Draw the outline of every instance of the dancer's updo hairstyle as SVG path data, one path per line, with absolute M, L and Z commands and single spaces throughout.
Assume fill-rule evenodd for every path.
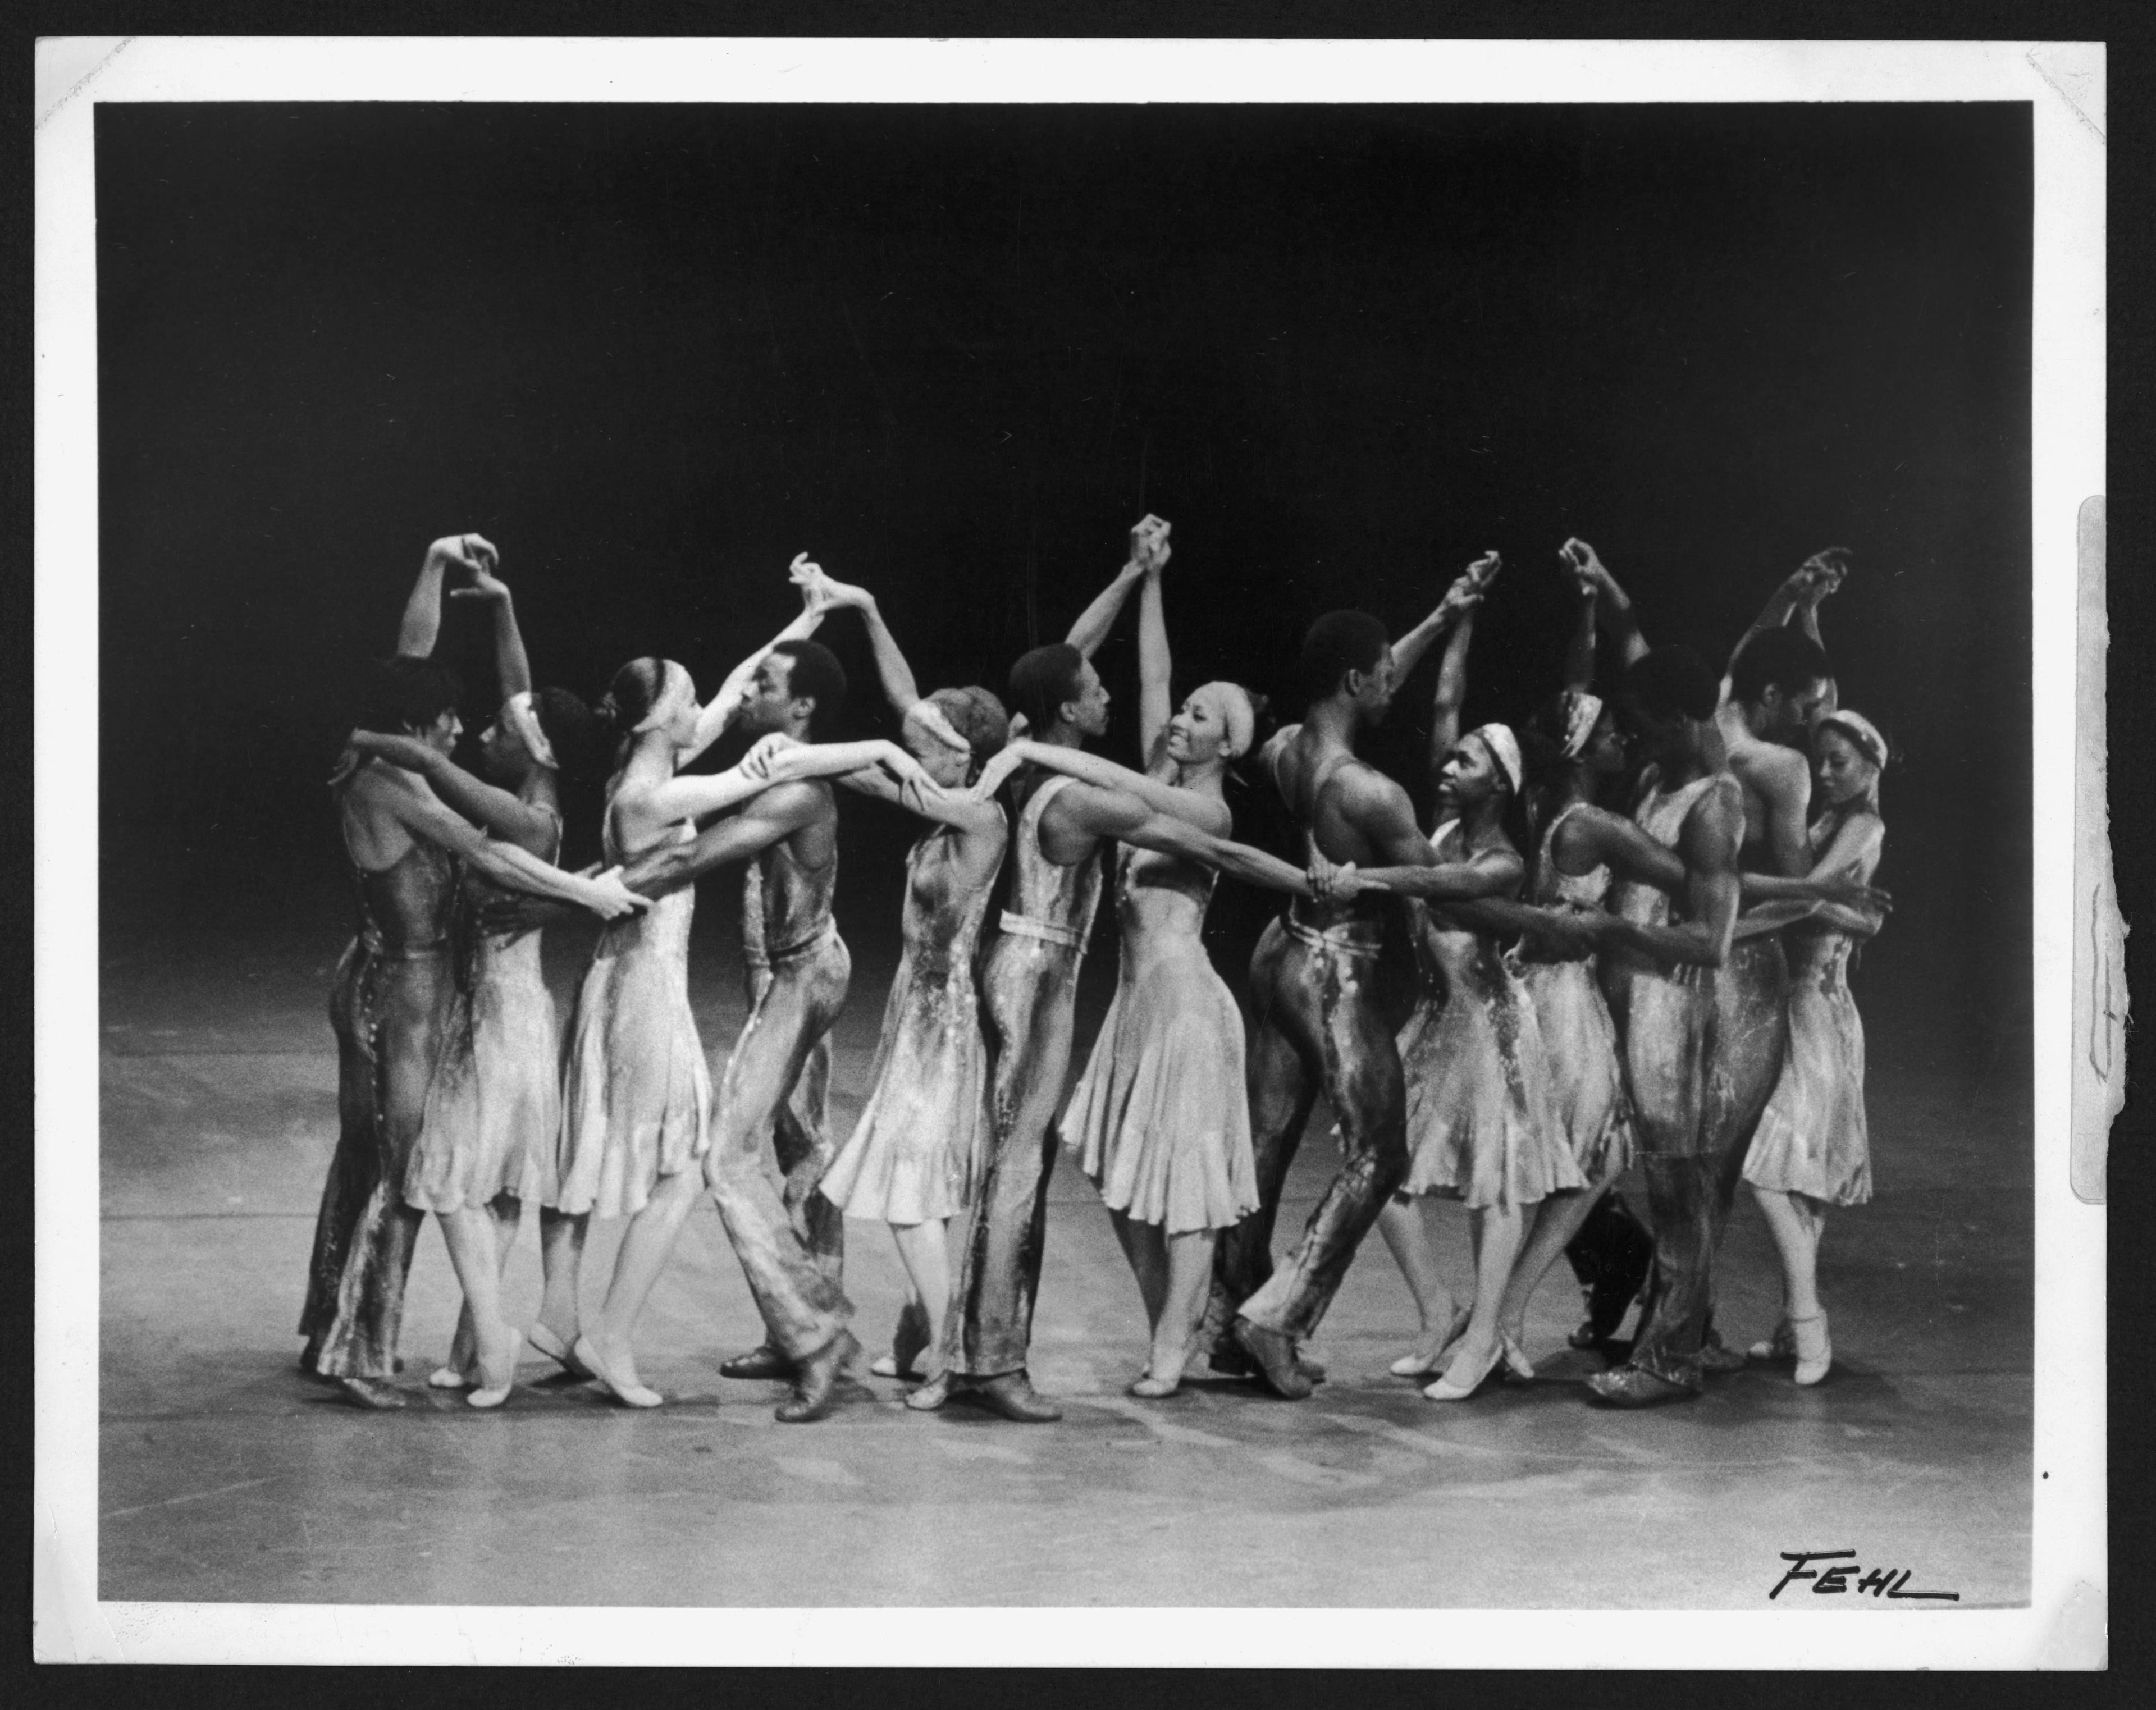
M 581 780 L 590 776 L 602 752 L 598 738 L 598 722 L 583 699 L 565 688 L 548 687 L 536 691 L 531 701 L 540 727 L 553 751 L 561 772 L 567 779 Z
M 1006 746 L 1009 737 L 1009 718 L 1001 701 L 983 686 L 938 688 L 926 698 L 935 705 L 957 734 L 967 741 L 972 753 L 966 780 L 969 784 L 977 779 L 988 760 Z
M 647 656 L 629 661 L 616 671 L 602 698 L 589 710 L 593 746 L 599 752 L 611 753 L 618 767 L 623 747 L 664 693 L 667 675 L 665 660 Z

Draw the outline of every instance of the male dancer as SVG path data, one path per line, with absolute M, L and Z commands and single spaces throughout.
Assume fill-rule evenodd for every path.
M 1298 1358 L 1297 1344 L 1317 1327 L 1362 1240 L 1406 1173 L 1404 1083 L 1393 1029 L 1380 1006 L 1373 976 L 1394 901 L 1367 891 L 1346 900 L 1298 901 L 1267 927 L 1251 962 L 1255 1009 L 1245 1071 L 1261 1206 L 1220 1240 L 1208 1316 L 1216 1369 L 1255 1369 L 1275 1394 L 1297 1399 L 1311 1394 L 1313 1372 Z M 1355 757 L 1356 739 L 1384 716 L 1399 675 L 1383 625 L 1366 614 L 1342 610 L 1321 617 L 1303 641 L 1301 674 L 1311 701 L 1304 721 L 1268 743 L 1265 763 L 1303 830 L 1306 846 L 1336 865 L 1426 866 L 1435 860 L 1403 788 Z M 1269 1243 L 1286 1174 L 1321 1085 L 1340 1122 L 1348 1160 L 1317 1207 L 1285 1270 L 1273 1270 Z
M 1052 1125 L 1068 1074 L 1076 978 L 1100 891 L 1099 850 L 1112 840 L 1185 856 L 1240 876 L 1278 876 L 1284 864 L 1158 813 L 1127 793 L 1037 771 L 1016 785 L 1022 813 L 1012 841 L 1013 901 L 988 959 L 983 983 L 994 1064 L 992 1147 L 946 1322 L 943 1372 L 906 1398 L 909 1408 L 932 1412 L 959 1394 L 1018 1423 L 1054 1421 L 1061 1411 L 1033 1389 L 1025 1367 L 1045 1233 L 1047 1193 L 1055 1145 Z M 1041 742 L 1075 747 L 1106 732 L 1109 696 L 1090 660 L 1132 587 L 1166 556 L 1167 523 L 1149 516 L 1132 531 L 1132 559 L 1062 643 L 1032 650 L 1016 663 L 1010 675 L 1011 701 Z
M 858 1346 L 846 1327 L 851 1309 L 839 1282 L 842 1220 L 817 1213 L 815 1189 L 833 1149 L 818 1109 L 789 1122 L 781 1116 L 844 1003 L 851 963 L 830 911 L 837 867 L 835 804 L 828 782 L 807 779 L 775 786 L 685 843 L 649 851 L 624 870 L 624 883 L 644 895 L 663 895 L 728 863 L 752 860 L 750 943 L 760 929 L 763 968 L 752 965 L 752 1008 L 721 1076 L 705 1177 L 767 1327 L 767 1347 L 728 1363 L 729 1376 L 792 1375 L 795 1393 L 775 1411 L 780 1422 L 812 1422 L 829 1412 L 842 1369 Z M 829 650 L 811 640 L 775 643 L 759 664 L 734 721 L 747 731 L 805 740 L 819 718 L 835 716 L 847 690 L 844 670 Z M 641 1283 L 640 1301 L 670 1253 L 691 1200 L 655 1200 L 629 1225 L 615 1287 Z M 783 1198 L 766 1177 L 763 1146 L 770 1132 L 788 1184 Z
M 1621 875 L 1603 930 L 1602 979 L 1620 1036 L 1653 1216 L 1656 1264 L 1628 1363 L 1589 1379 L 1594 1397 L 1608 1404 L 1636 1409 L 1699 1394 L 1712 1309 L 1712 1266 L 1748 1142 L 1779 1072 L 1785 1021 L 1779 1003 L 1763 1002 L 1759 966 L 1739 966 L 1753 952 L 1731 945 L 1739 904 L 1744 816 L 1741 785 L 1723 767 L 1714 720 L 1718 694 L 1711 672 L 1689 649 L 1667 648 L 1642 654 L 1627 672 L 1623 707 L 1650 773 L 1634 819 L 1647 834 L 1678 854 L 1687 870 L 1682 901 Z

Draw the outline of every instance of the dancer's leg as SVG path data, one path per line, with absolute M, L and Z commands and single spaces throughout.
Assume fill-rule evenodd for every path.
M 927 1353 L 931 1358 L 929 1375 L 941 1365 L 934 1352 L 940 1347 L 945 1311 L 951 1294 L 946 1220 L 931 1220 L 917 1224 L 890 1225 L 910 1283 L 906 1312 L 916 1316 L 925 1346 L 912 1353 Z M 901 1362 L 894 1375 L 905 1376 L 909 1361 Z
M 579 1302 L 581 1261 L 588 1228 L 588 1215 L 542 1207 L 540 1213 L 540 1234 L 542 1273 L 542 1298 L 537 1322 L 562 1350 L 572 1348 L 582 1328 Z
M 1180 1382 L 1204 1312 L 1213 1269 L 1215 1233 L 1210 1230 L 1197 1230 L 1165 1235 L 1166 1287 L 1162 1306 L 1155 1322 L 1147 1374 L 1159 1383 L 1173 1385 Z
M 429 1382 L 438 1385 L 459 1385 L 472 1376 L 478 1357 L 471 1301 L 468 1294 L 459 1314 L 448 1360 L 443 1367 L 430 1376 Z M 496 1259 L 498 1286 L 505 1291 L 511 1251 L 521 1219 L 521 1201 L 516 1194 L 504 1192 L 486 1206 Z
M 1409 1287 L 1419 1316 L 1419 1335 L 1408 1358 L 1419 1371 L 1430 1369 L 1451 1336 L 1457 1306 L 1441 1274 L 1435 1240 L 1429 1223 L 1429 1211 L 1424 1199 L 1402 1200 L 1396 1197 L 1389 1200 L 1378 1216 L 1378 1226 Z
M 1804 1196 L 1753 1186 L 1753 1192 L 1775 1241 L 1783 1271 L 1784 1317 L 1791 1320 L 1814 1317 L 1822 1310 L 1816 1290 L 1815 1222 L 1799 1202 Z
M 1582 1190 L 1569 1190 L 1551 1194 L 1535 1206 L 1532 1223 L 1497 1312 L 1501 1333 L 1517 1343 L 1524 1338 L 1526 1316 L 1533 1295 L 1549 1271 L 1562 1256 L 1615 1177 L 1612 1174 Z
M 1135 1221 L 1121 1211 L 1110 1209 L 1111 1222 L 1136 1279 L 1151 1331 L 1158 1332 L 1168 1287 L 1168 1250 L 1163 1231 L 1159 1225 Z
M 681 1228 L 698 1200 L 700 1184 L 696 1171 L 686 1169 L 660 1178 L 644 1206 L 629 1220 L 601 1309 L 578 1343 L 590 1348 L 609 1387 L 627 1399 L 632 1392 L 654 1394 L 642 1386 L 636 1373 L 632 1340 L 634 1326 L 677 1241 Z
M 465 1295 L 465 1309 L 470 1320 L 475 1343 L 474 1356 L 487 1388 L 506 1386 L 513 1371 L 513 1333 L 501 1312 L 500 1265 L 494 1217 L 485 1207 L 469 1206 L 439 1216 L 454 1270 Z
M 1479 1365 L 1497 1347 L 1501 1306 L 1522 1245 L 1525 1221 L 1524 1208 L 1515 1204 L 1476 1208 L 1469 1213 L 1473 1232 L 1476 1279 L 1476 1297 L 1455 1360 L 1464 1359 Z

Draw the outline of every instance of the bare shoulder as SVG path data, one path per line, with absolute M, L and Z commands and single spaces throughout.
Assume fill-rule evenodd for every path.
M 1764 796 L 1809 789 L 1810 766 L 1804 756 L 1796 750 L 1756 738 L 1740 746 L 1732 744 L 1729 755 L 1730 770 L 1744 783 Z

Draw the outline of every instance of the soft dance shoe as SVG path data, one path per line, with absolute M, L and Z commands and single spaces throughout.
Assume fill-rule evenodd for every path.
M 1794 1383 L 1801 1387 L 1818 1384 L 1827 1375 L 1832 1363 L 1832 1351 L 1826 1313 L 1823 1311 L 1813 1316 L 1790 1321 L 1795 1353 Z
M 1284 1333 L 1257 1325 L 1239 1316 L 1232 1326 L 1235 1340 L 1256 1366 L 1260 1379 L 1277 1395 L 1287 1399 L 1306 1399 L 1315 1386 L 1296 1361 L 1295 1341 Z
M 1466 1355 L 1456 1356 L 1443 1375 L 1422 1390 L 1426 1398 L 1438 1401 L 1464 1401 L 1471 1398 L 1497 1369 L 1505 1355 L 1502 1341 L 1493 1341 L 1486 1356 L 1477 1361 L 1470 1361 Z
M 1505 1375 L 1508 1379 L 1524 1383 L 1534 1381 L 1537 1370 L 1516 1338 L 1507 1335 L 1500 1338 Z
M 1785 1316 L 1779 1321 L 1769 1339 L 1752 1344 L 1748 1350 L 1748 1358 L 1751 1360 L 1765 1363 L 1791 1361 L 1797 1358 L 1794 1333 L 1789 1318 Z
M 445 1364 L 430 1373 L 426 1381 L 430 1389 L 453 1390 L 464 1389 L 471 1387 L 474 1379 L 470 1374 L 450 1364 Z
M 637 1409 L 654 1409 L 663 1404 L 664 1397 L 649 1386 L 611 1376 L 597 1354 L 588 1336 L 579 1335 L 572 1348 L 574 1358 L 610 1395 L 624 1404 Z
M 793 1363 L 779 1351 L 766 1343 L 723 1361 L 719 1369 L 721 1374 L 727 1379 L 748 1380 L 789 1379 L 795 1374 Z
M 948 1400 L 954 1387 L 954 1379 L 948 1372 L 940 1372 L 904 1397 L 904 1404 L 911 1410 L 927 1412 L 940 1410 Z
M 467 1405 L 483 1410 L 499 1407 L 507 1399 L 514 1384 L 514 1374 L 525 1345 L 522 1333 L 513 1329 L 510 1333 L 511 1344 L 507 1358 L 500 1369 L 501 1382 L 471 1389 L 465 1397 Z
M 535 1322 L 525 1334 L 527 1347 L 553 1362 L 572 1376 L 588 1380 L 594 1375 L 581 1365 L 570 1346 L 542 1322 Z
M 1389 1369 L 1392 1374 L 1404 1378 L 1426 1377 L 1436 1374 L 1444 1367 L 1445 1356 L 1464 1335 L 1471 1316 L 1468 1308 L 1456 1308 L 1435 1353 L 1426 1358 L 1419 1353 L 1413 1353 L 1392 1361 Z
M 830 1342 L 791 1369 L 793 1374 L 793 1394 L 774 1410 L 774 1418 L 780 1423 L 807 1423 L 821 1420 L 829 1414 L 834 1402 L 838 1383 L 845 1369 L 860 1351 L 860 1343 L 849 1331 L 841 1330 Z
M 1604 1405 L 1625 1409 L 1640 1409 L 1697 1399 L 1700 1391 L 1662 1378 L 1640 1367 L 1629 1365 L 1611 1371 L 1594 1374 L 1586 1380 L 1591 1398 Z

